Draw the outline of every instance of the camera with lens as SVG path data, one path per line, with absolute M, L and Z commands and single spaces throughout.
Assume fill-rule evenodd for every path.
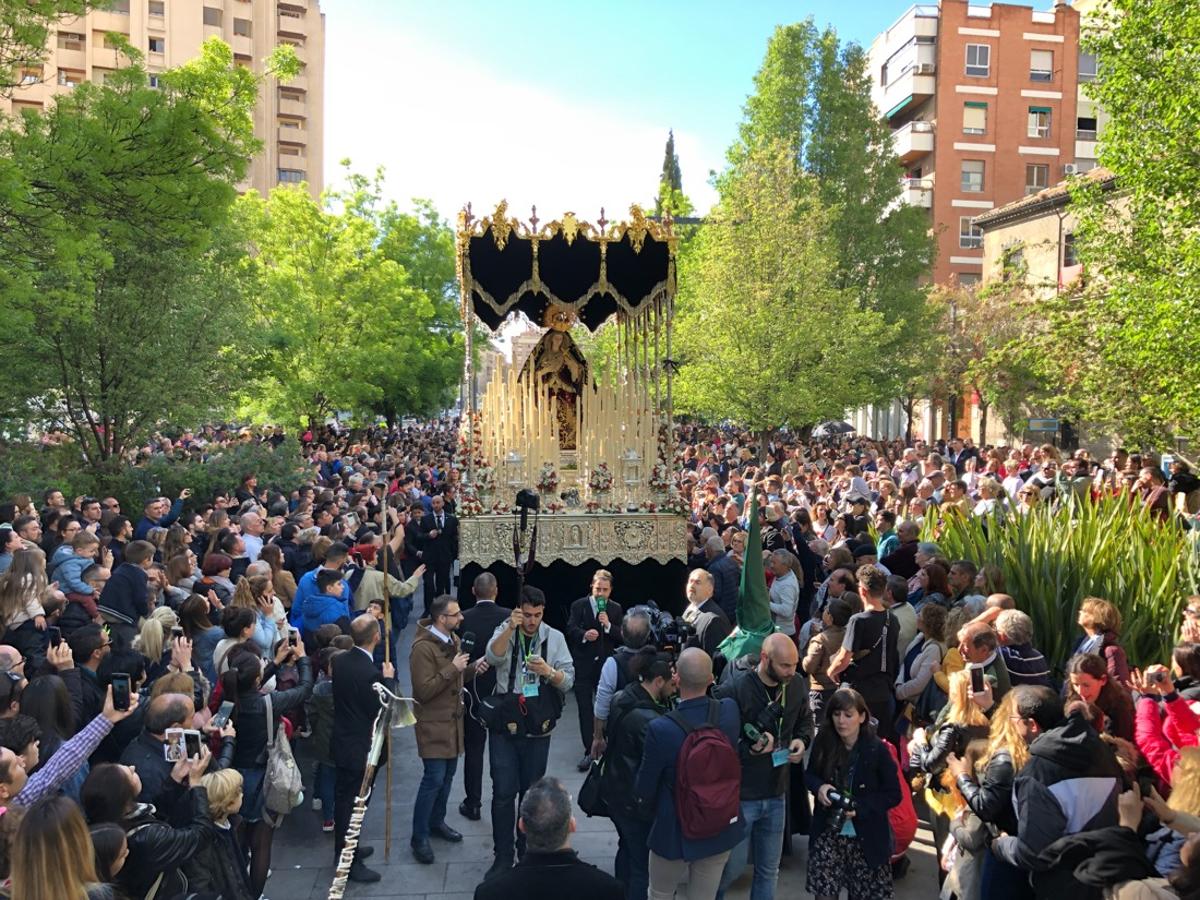
M 839 833 L 844 826 L 847 819 L 847 813 L 857 811 L 857 805 L 851 797 L 833 788 L 827 795 L 834 813 L 831 828 Z
M 776 747 L 780 746 L 781 738 L 779 731 L 784 711 L 782 705 L 777 701 L 771 701 L 761 709 L 755 718 L 745 723 L 743 730 L 748 739 L 756 745 L 765 733 L 769 733 L 773 735 Z

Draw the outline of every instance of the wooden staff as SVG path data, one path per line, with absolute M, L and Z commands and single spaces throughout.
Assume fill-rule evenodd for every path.
M 385 525 L 385 537 L 382 554 L 383 570 L 383 594 L 385 657 L 385 665 L 391 662 L 391 651 L 390 582 L 388 553 L 390 549 L 390 536 L 386 527 L 388 520 L 388 511 L 385 505 L 384 519 Z M 385 851 L 384 856 L 385 864 L 390 861 L 390 856 L 392 825 L 392 780 L 393 776 L 392 757 L 391 728 L 385 728 L 384 743 L 384 751 L 386 755 L 385 838 Z

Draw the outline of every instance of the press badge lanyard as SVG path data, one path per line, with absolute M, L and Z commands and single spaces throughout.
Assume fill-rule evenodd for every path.
M 533 651 L 536 645 L 536 637 L 527 638 L 523 633 L 518 633 L 518 641 L 523 661 L 523 676 L 521 692 L 524 697 L 535 697 L 539 695 L 540 686 L 538 676 L 530 671 L 528 664 L 530 657 L 534 655 Z
M 778 701 L 781 708 L 781 712 L 778 722 L 776 738 L 779 745 L 773 750 L 771 755 L 773 767 L 779 767 L 788 764 L 789 749 L 787 744 L 783 743 L 783 726 L 786 713 L 786 683 L 780 685 Z M 765 685 L 762 686 L 770 703 L 772 699 Z

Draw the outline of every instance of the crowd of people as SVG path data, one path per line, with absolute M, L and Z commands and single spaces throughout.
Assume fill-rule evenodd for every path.
M 1048 660 L 1001 571 L 944 555 L 925 527 L 932 517 L 1020 515 L 1037 506 L 1122 494 L 1166 521 L 1195 508 L 1199 483 L 1180 459 L 1167 472 L 1136 454 L 1062 456 L 1054 446 L 974 449 L 968 440 L 910 447 L 862 440 L 757 442 L 737 431 L 682 427 L 677 485 L 690 507 L 688 578 L 671 617 L 600 568 L 584 598 L 549 596 L 531 585 L 507 597 L 490 571 L 458 588 L 457 428 L 444 422 L 354 433 L 328 429 L 299 435 L 311 475 L 299 490 L 279 492 L 250 473 L 215 496 L 152 497 L 133 515 L 114 497 L 17 496 L 0 506 L 0 869 L 12 898 L 261 898 L 271 870 L 272 839 L 284 815 L 311 804 L 314 827 L 333 834 L 333 858 L 354 847 L 351 882 L 379 881 L 367 844 L 346 843 L 353 806 L 365 785 L 378 682 L 393 687 L 405 635 L 420 773 L 409 842 L 416 862 L 434 863 L 440 846 L 465 839 L 446 817 L 463 757 L 461 817 L 490 820 L 495 859 L 475 896 L 487 900 L 544 889 L 606 899 L 719 898 L 747 871 L 753 900 L 775 897 L 782 856 L 795 835 L 807 835 L 807 890 L 818 897 L 889 898 L 908 868 L 907 851 L 922 818 L 934 834 L 942 898 L 1048 897 L 1065 889 L 1116 897 L 1198 897 L 1200 799 L 1200 596 L 1189 602 L 1173 657 L 1139 672 L 1124 658 L 1118 609 L 1099 596 L 1081 603 L 1079 641 L 1069 658 Z M 733 653 L 748 553 L 762 542 L 771 633 L 745 653 Z M 206 458 L 239 441 L 282 442 L 284 433 L 211 428 L 156 439 L 138 452 Z M 612 819 L 619 841 L 612 876 L 582 862 L 571 848 L 576 805 Z M 551 741 L 570 697 L 576 703 L 586 781 L 577 798 L 548 770 Z M 562 631 L 544 620 L 548 604 L 564 609 Z M 290 746 L 313 765 L 295 779 Z M 493 790 L 483 795 L 485 754 Z

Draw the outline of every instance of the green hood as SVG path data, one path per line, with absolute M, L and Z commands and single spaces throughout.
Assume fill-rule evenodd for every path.
M 742 571 L 736 610 L 738 627 L 717 647 L 727 660 L 732 661 L 747 654 L 758 655 L 764 639 L 775 631 L 770 609 L 762 556 L 762 539 L 758 513 L 757 492 L 752 492 L 749 514 L 750 528 Z

